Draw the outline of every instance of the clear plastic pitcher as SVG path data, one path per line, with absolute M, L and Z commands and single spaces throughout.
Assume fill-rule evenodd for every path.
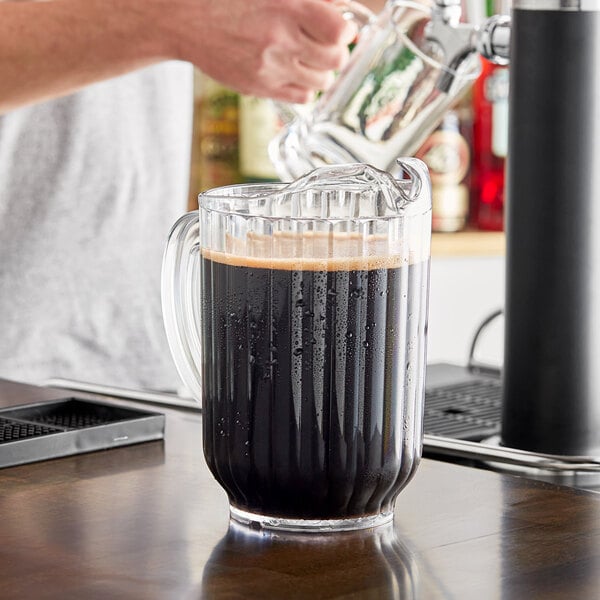
M 481 30 L 459 23 L 460 6 L 441 6 L 408 0 L 389 0 L 381 13 L 366 20 L 363 8 L 357 20 L 367 24 L 363 27 L 348 64 L 339 75 L 331 88 L 322 95 L 311 108 L 299 107 L 298 112 L 270 144 L 269 154 L 282 181 L 292 180 L 317 167 L 329 164 L 364 162 L 394 174 L 398 173 L 396 163 L 397 157 L 413 155 L 439 123 L 447 110 L 471 85 L 480 72 L 480 56 L 476 48 L 483 46 L 495 27 L 493 22 Z M 347 10 L 355 11 L 351 1 Z
M 212 473 L 228 494 L 231 516 L 238 521 L 287 530 L 341 530 L 368 527 L 391 520 L 395 498 L 414 473 L 421 454 L 431 215 L 431 188 L 423 162 L 413 158 L 400 160 L 406 178 L 399 180 L 364 163 L 322 168 L 291 184 L 250 184 L 214 189 L 199 195 L 199 210 L 185 215 L 173 227 L 166 250 L 163 268 L 163 306 L 166 329 L 173 356 L 182 379 L 202 405 L 204 454 Z

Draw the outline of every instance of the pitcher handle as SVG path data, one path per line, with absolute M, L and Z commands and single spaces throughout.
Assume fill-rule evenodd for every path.
M 171 230 L 163 258 L 161 281 L 161 290 L 163 317 L 168 343 L 179 375 L 195 399 L 200 403 L 202 394 L 201 377 L 200 310 L 199 295 L 200 290 L 199 273 L 199 214 L 197 210 L 188 213 L 179 218 Z

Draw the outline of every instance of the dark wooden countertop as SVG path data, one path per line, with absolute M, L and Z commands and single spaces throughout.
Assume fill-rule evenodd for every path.
M 229 527 L 226 496 L 210 475 L 202 458 L 200 414 L 192 411 L 159 408 L 168 416 L 164 440 L 0 470 L 0 599 L 132 599 L 257 598 L 266 599 L 327 598 L 504 599 L 595 599 L 600 597 L 600 494 L 424 459 L 415 478 L 398 497 L 394 527 L 364 532 L 324 536 L 300 535 L 263 535 Z M 66 396 L 58 390 L 43 389 L 0 381 L 0 407 Z

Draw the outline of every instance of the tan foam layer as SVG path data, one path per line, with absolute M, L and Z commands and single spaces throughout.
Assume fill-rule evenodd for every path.
M 317 271 L 363 270 L 398 268 L 409 261 L 399 254 L 391 254 L 389 240 L 384 236 L 366 236 L 356 233 L 309 233 L 299 234 L 278 232 L 270 236 L 250 233 L 244 240 L 226 238 L 226 251 L 217 251 L 204 248 L 201 252 L 204 258 L 228 265 L 271 269 Z

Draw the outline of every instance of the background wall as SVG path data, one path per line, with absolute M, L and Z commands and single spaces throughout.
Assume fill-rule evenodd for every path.
M 428 363 L 439 362 L 449 362 L 466 365 L 472 340 L 478 327 L 489 314 L 504 306 L 505 277 L 504 270 L 505 261 L 504 256 L 488 256 L 442 257 L 433 255 L 431 264 L 428 357 Z M 476 356 L 479 361 L 501 366 L 503 349 L 503 317 L 492 321 L 482 334 L 478 343 Z

